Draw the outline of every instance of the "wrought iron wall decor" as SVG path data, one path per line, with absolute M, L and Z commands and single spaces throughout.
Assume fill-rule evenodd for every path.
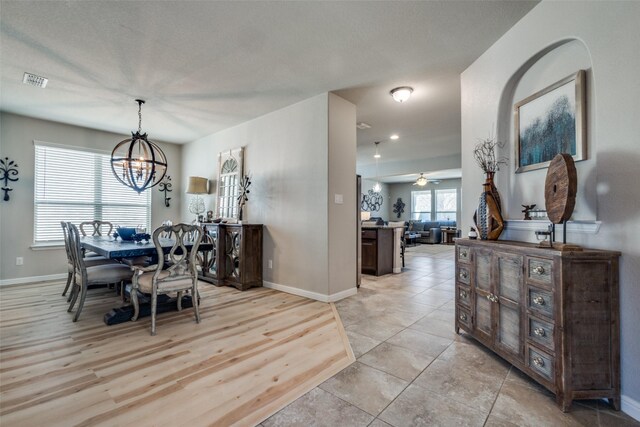
M 14 182 L 18 181 L 18 165 L 15 161 L 11 160 L 7 157 L 3 158 L 5 159 L 0 159 L 0 181 L 4 181 L 4 186 L 3 184 L 2 190 L 4 193 L 3 201 L 10 201 L 9 192 L 13 190 L 12 188 L 8 186 L 9 182 Z
M 383 196 L 379 193 L 372 190 L 368 190 L 368 194 L 362 194 L 361 210 L 366 211 L 372 212 L 379 211 L 383 203 Z
M 393 212 L 397 214 L 397 218 L 401 218 L 402 213 L 404 213 L 405 204 L 402 200 L 401 198 L 397 198 L 397 202 L 393 205 Z
M 164 202 L 166 207 L 170 207 L 170 201 L 172 199 L 167 197 L 167 192 L 172 192 L 171 186 L 172 187 L 170 175 L 166 175 L 159 185 L 159 190 L 160 192 L 164 192 Z
M 251 185 L 251 175 L 246 175 L 240 180 L 239 190 L 239 194 L 237 198 L 238 206 L 238 219 L 240 222 L 243 218 L 243 210 L 244 206 L 248 200 L 248 195 L 250 192 L 249 188 Z

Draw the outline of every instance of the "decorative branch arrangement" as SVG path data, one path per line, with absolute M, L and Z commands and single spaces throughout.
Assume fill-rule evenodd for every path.
M 473 153 L 476 162 L 486 174 L 498 172 L 500 165 L 506 165 L 508 160 L 507 157 L 496 158 L 496 148 L 502 148 L 506 145 L 502 142 L 497 141 L 491 137 L 484 139 L 480 139 L 478 144 L 476 144 Z
M 172 192 L 172 188 L 171 190 L 172 185 L 170 181 L 171 181 L 171 177 L 167 174 L 164 179 L 159 183 L 159 190 L 160 192 L 164 192 L 164 202 L 166 207 L 170 207 L 170 201 L 172 199 L 167 197 L 167 192 Z
M 404 213 L 405 204 L 402 200 L 401 198 L 397 198 L 397 202 L 393 205 L 393 212 L 396 213 L 398 219 L 399 218 L 400 218 L 402 214 L 403 213 Z
M 368 190 L 368 195 L 363 195 L 361 204 L 361 208 L 363 211 L 367 211 L 371 212 L 375 211 L 379 211 L 383 203 L 383 196 L 379 193 L 372 190 Z
M 239 209 L 238 210 L 238 220 L 241 221 L 243 217 L 243 208 L 248 200 L 248 195 L 250 192 L 249 188 L 251 184 L 251 175 L 245 175 L 241 181 L 239 187 L 239 195 L 237 199 Z
M 7 156 L 5 159 L 0 159 L 0 181 L 5 181 L 1 191 L 4 191 L 3 201 L 10 201 L 9 192 L 13 190 L 12 188 L 8 186 L 8 182 L 14 182 L 18 181 L 18 164 L 11 160 L 11 162 Z

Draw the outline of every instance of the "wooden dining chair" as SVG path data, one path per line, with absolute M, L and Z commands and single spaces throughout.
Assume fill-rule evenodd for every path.
M 75 274 L 75 268 L 72 255 L 71 243 L 70 243 L 68 226 L 66 222 L 61 221 L 61 227 L 63 231 L 64 241 L 67 258 L 67 266 L 68 274 L 66 284 L 62 296 L 65 296 L 74 280 Z M 103 257 L 96 254 L 96 256 L 84 258 L 85 266 L 90 267 L 106 264 L 113 264 L 117 262 Z M 71 301 L 71 293 L 67 300 L 67 301 Z
M 158 254 L 158 264 L 147 267 L 133 266 L 134 273 L 131 292 L 131 297 L 134 307 L 134 314 L 131 321 L 136 321 L 139 315 L 138 291 L 151 295 L 151 335 L 156 335 L 156 315 L 158 294 L 177 292 L 177 307 L 180 312 L 183 292 L 190 291 L 197 324 L 200 322 L 198 303 L 198 276 L 196 267 L 197 263 L 196 256 L 203 234 L 202 228 L 196 225 L 178 224 L 171 226 L 161 226 L 154 231 L 152 238 Z M 162 234 L 171 231 L 174 237 L 174 243 L 166 258 L 159 239 Z M 187 243 L 193 246 L 187 250 Z M 170 265 L 166 269 L 166 264 Z
M 130 268 L 124 265 L 117 263 L 113 263 L 89 266 L 89 261 L 82 256 L 82 251 L 80 239 L 80 233 L 77 227 L 71 223 L 67 223 L 67 227 L 74 270 L 73 286 L 71 294 L 71 301 L 67 311 L 71 313 L 79 297 L 78 307 L 74 316 L 73 321 L 77 321 L 81 313 L 89 286 L 98 285 L 122 284 L 125 281 L 131 280 L 132 272 Z
M 88 235 L 93 236 L 111 236 L 113 229 L 113 224 L 106 221 L 95 220 L 91 221 L 87 221 L 80 223 L 80 231 L 83 237 Z M 107 232 L 103 234 L 103 227 L 108 228 Z M 89 229 L 85 231 L 85 227 Z

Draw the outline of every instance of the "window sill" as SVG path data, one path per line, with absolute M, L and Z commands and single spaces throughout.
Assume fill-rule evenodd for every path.
M 54 242 L 50 243 L 35 243 L 30 246 L 30 249 L 35 251 L 48 250 L 53 250 L 64 249 L 64 243 L 62 242 Z

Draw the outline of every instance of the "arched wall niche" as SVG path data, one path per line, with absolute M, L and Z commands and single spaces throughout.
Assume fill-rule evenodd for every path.
M 516 174 L 515 136 L 513 110 L 513 105 L 530 95 L 582 69 L 586 71 L 587 160 L 575 163 L 578 174 L 578 194 L 572 220 L 597 220 L 596 203 L 596 193 L 595 142 L 592 138 L 595 128 L 594 116 L 595 96 L 595 88 L 591 57 L 586 45 L 580 40 L 575 38 L 569 38 L 557 42 L 540 51 L 523 64 L 510 78 L 502 91 L 498 109 L 496 136 L 499 141 L 506 142 L 499 155 L 508 157 L 508 165 L 497 176 L 497 186 L 503 197 L 503 211 L 508 220 L 522 219 L 521 204 L 536 204 L 538 208 L 544 209 L 544 184 L 547 168 Z

